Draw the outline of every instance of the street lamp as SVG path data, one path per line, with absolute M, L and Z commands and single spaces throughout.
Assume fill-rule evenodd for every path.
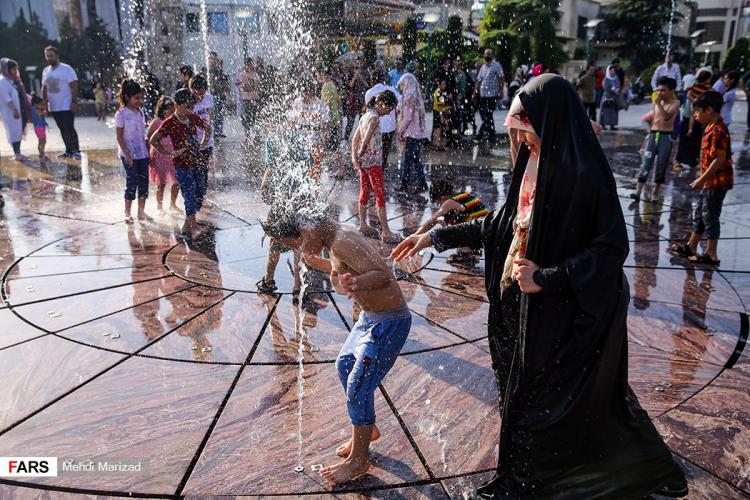
M 708 64 L 709 55 L 711 47 L 714 45 L 718 44 L 720 42 L 714 41 L 709 41 L 702 44 L 705 48 L 705 50 L 704 63 L 703 61 L 704 66 Z
M 700 29 L 695 31 L 689 35 L 690 41 L 690 47 L 689 58 L 688 69 L 692 68 L 695 49 L 697 45 L 698 38 L 707 31 L 704 29 Z
M 589 21 L 584 25 L 587 31 L 587 64 L 592 62 L 593 50 L 593 41 L 598 25 L 602 23 L 604 19 L 594 19 Z
M 434 33 L 436 25 L 440 18 L 440 15 L 436 12 L 429 12 L 424 15 L 425 28 L 428 34 L 428 54 L 425 83 L 432 84 L 433 71 L 432 67 L 433 61 L 432 62 L 433 43 Z M 430 85 L 427 90 L 431 93 L 432 89 Z

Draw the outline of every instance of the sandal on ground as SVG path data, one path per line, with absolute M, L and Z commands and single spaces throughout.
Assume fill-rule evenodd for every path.
M 692 256 L 689 260 L 692 262 L 703 264 L 707 264 L 713 266 L 719 266 L 721 261 L 718 259 L 713 259 L 706 253 Z
M 690 258 L 696 255 L 687 243 L 679 244 L 674 243 L 671 247 L 671 252 L 680 256 Z
M 256 283 L 256 288 L 259 293 L 266 294 L 270 294 L 274 293 L 277 289 L 277 287 L 274 280 L 267 280 L 266 278 L 262 278 L 261 280 Z

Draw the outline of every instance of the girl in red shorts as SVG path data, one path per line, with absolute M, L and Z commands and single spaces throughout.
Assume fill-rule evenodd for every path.
M 360 176 L 359 215 L 359 229 L 364 235 L 372 231 L 367 222 L 367 204 L 371 195 L 374 191 L 378 216 L 381 228 L 381 238 L 384 243 L 397 243 L 400 239 L 389 230 L 385 206 L 385 190 L 382 163 L 382 140 L 380 130 L 379 118 L 392 112 L 397 105 L 397 99 L 391 91 L 385 91 L 371 99 L 367 104 L 367 109 L 360 120 L 358 127 L 352 140 L 352 163 L 359 172 Z

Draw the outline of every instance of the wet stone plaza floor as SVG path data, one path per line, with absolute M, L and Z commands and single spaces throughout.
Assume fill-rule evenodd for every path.
M 399 360 L 376 393 L 376 410 L 383 437 L 373 444 L 370 473 L 347 486 L 332 488 L 320 479 L 315 466 L 333 464 L 335 448 L 349 436 L 349 420 L 333 361 L 359 311 L 357 304 L 334 293 L 323 275 L 306 273 L 307 291 L 298 306 L 292 303 L 291 254 L 283 254 L 276 275 L 279 294 L 256 294 L 268 246 L 259 225 L 267 210 L 231 144 L 219 152 L 206 207 L 199 216 L 201 236 L 189 245 L 175 234 L 182 222 L 178 214 L 157 214 L 153 199 L 148 200 L 153 223 L 126 225 L 122 220 L 123 176 L 114 151 L 89 151 L 82 163 L 18 164 L 2 158 L 0 179 L 6 203 L 0 215 L 0 270 L 3 276 L 0 309 L 0 366 L 4 375 L 0 400 L 0 456 L 58 456 L 58 464 L 140 463 L 139 471 L 65 471 L 56 476 L 0 481 L 0 498 L 70 498 L 122 495 L 173 497 L 295 495 L 390 498 L 455 498 L 489 478 L 495 464 L 500 420 L 486 337 L 487 311 L 481 261 L 474 267 L 453 267 L 443 254 L 426 253 L 396 272 L 415 322 Z M 746 157 L 748 137 L 735 136 L 736 184 L 724 203 L 719 268 L 691 264 L 668 253 L 668 241 L 686 236 L 696 193 L 688 189 L 695 172 L 672 173 L 662 201 L 632 204 L 628 197 L 639 163 L 640 132 L 625 131 L 601 137 L 615 172 L 632 248 L 625 267 L 632 294 L 629 315 L 630 384 L 689 477 L 692 499 L 750 498 L 750 349 L 746 349 L 750 292 L 750 163 Z M 500 150 L 481 155 L 470 148 L 466 152 L 429 157 L 429 179 L 451 177 L 493 207 L 502 204 L 509 181 L 507 159 Z M 427 219 L 434 208 L 424 198 L 396 196 L 390 180 L 388 211 L 391 228 L 404 235 Z M 344 224 L 355 224 L 357 184 L 324 182 Z M 298 443 L 298 355 L 304 348 L 304 393 L 302 419 L 303 473 L 296 472 Z

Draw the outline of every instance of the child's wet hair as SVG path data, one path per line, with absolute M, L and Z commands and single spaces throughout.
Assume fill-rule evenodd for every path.
M 192 78 L 194 74 L 194 71 L 191 65 L 184 65 L 179 68 L 179 73 L 183 76 L 188 78 Z
M 398 101 L 394 93 L 390 90 L 386 90 L 375 97 L 375 101 L 384 105 L 390 108 L 394 108 L 398 105 Z
M 204 75 L 199 73 L 190 78 L 189 84 L 190 90 L 208 90 L 208 83 L 207 79 Z
M 327 210 L 321 213 L 311 213 L 303 208 L 295 210 L 296 209 L 278 204 L 271 208 L 265 221 L 259 221 L 266 235 L 275 239 L 298 238 L 301 234 L 301 230 L 306 227 L 318 228 L 335 225 L 335 224 L 330 214 Z
M 143 93 L 143 88 L 135 81 L 127 78 L 122 80 L 118 94 L 118 99 L 122 106 L 125 107 L 133 96 Z
M 161 96 L 156 104 L 154 112 L 157 117 L 161 119 L 166 119 L 166 112 L 174 107 L 174 101 L 168 96 Z
M 192 93 L 187 89 L 180 89 L 175 93 L 174 98 L 174 102 L 179 105 L 195 104 L 196 100 Z
M 433 203 L 439 201 L 443 197 L 451 197 L 454 193 L 454 186 L 449 181 L 445 180 L 437 180 L 432 182 L 429 192 L 430 199 Z

